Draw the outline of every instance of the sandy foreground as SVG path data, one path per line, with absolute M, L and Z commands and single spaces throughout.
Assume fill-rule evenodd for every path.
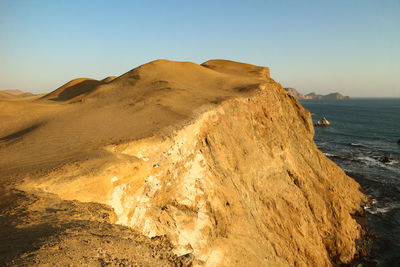
M 363 212 L 362 207 L 368 200 L 359 190 L 359 185 L 319 151 L 313 141 L 314 130 L 309 112 L 269 76 L 269 68 L 223 60 L 212 60 L 201 64 L 157 60 L 138 67 L 118 77 L 109 77 L 99 81 L 86 78 L 75 79 L 46 95 L 37 96 L 15 92 L 0 92 L 0 264 L 5 265 L 36 264 L 69 265 L 216 266 L 325 266 L 349 262 L 358 254 L 356 242 L 364 232 L 352 216 Z

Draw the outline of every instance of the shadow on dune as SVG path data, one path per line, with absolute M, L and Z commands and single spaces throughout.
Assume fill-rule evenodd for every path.
M 34 194 L 15 189 L 0 188 L 0 266 L 121 266 L 191 266 L 192 257 L 185 256 L 179 257 L 173 253 L 171 244 L 167 238 L 160 236 L 153 238 L 149 238 L 135 232 L 129 228 L 121 225 L 111 224 L 114 214 L 112 209 L 102 204 L 92 202 L 84 203 L 77 201 L 62 200 L 55 195 L 39 192 Z
M 52 236 L 61 231 L 62 230 L 52 226 L 51 224 L 45 223 L 37 225 L 33 225 L 32 227 L 25 227 L 20 229 L 15 226 L 15 221 L 18 219 L 14 219 L 7 216 L 1 216 L 0 219 L 1 234 L 0 241 L 0 265 L 5 266 L 11 263 L 13 259 L 14 259 L 23 254 L 28 253 L 34 251 L 38 249 L 44 244 L 46 239 Z
M 109 210 L 103 208 L 101 204 L 94 203 L 82 204 L 72 201 L 63 201 L 54 195 L 48 194 L 44 196 L 38 196 L 15 189 L 1 189 L 0 194 L 0 266 L 14 265 L 13 260 L 16 260 L 23 255 L 28 255 L 32 252 L 36 251 L 44 246 L 53 243 L 57 243 L 68 232 L 73 232 L 77 235 L 82 232 L 87 231 L 91 227 L 99 228 L 99 224 L 104 223 L 109 220 Z M 91 216 L 99 218 L 97 222 L 93 222 L 88 220 Z M 45 202 L 46 206 L 42 206 Z
M 16 190 L 12 190 L 9 192 L 3 192 L 3 196 L 0 200 L 0 265 L 5 266 L 11 262 L 15 258 L 19 255 L 38 249 L 42 244 L 41 240 L 44 240 L 55 233 L 58 230 L 48 223 L 36 224 L 29 226 L 21 227 L 21 222 L 29 220 L 29 213 L 25 208 L 37 200 L 30 198 L 21 191 Z
M 31 132 L 36 129 L 42 125 L 42 123 L 38 123 L 18 131 L 4 137 L 0 138 L 0 142 L 5 142 L 14 140 L 20 138 L 24 135 L 30 132 Z
M 252 84 L 243 86 L 235 87 L 234 89 L 238 91 L 239 92 L 249 92 L 257 89 L 258 88 L 260 84 L 258 83 L 256 84 Z
M 55 97 L 49 99 L 49 100 L 58 101 L 65 101 L 71 99 L 80 95 L 89 93 L 93 91 L 98 86 L 103 83 L 101 81 L 93 80 L 86 80 L 69 87 L 65 89 L 61 92 Z

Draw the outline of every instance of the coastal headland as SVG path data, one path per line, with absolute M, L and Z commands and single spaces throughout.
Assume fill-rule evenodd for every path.
M 352 261 L 359 254 L 356 243 L 363 237 L 363 230 L 354 217 L 361 214 L 368 198 L 360 192 L 359 185 L 319 151 L 313 140 L 314 130 L 310 114 L 293 96 L 288 95 L 282 86 L 271 78 L 269 68 L 225 60 L 211 60 L 202 64 L 157 60 L 137 67 L 120 76 L 97 80 L 85 78 L 75 79 L 46 95 L 18 97 L 0 96 L 0 265 L 28 265 L 53 264 L 91 265 L 212 266 L 331 266 Z

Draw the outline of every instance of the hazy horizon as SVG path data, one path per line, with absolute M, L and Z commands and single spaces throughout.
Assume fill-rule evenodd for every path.
M 323 94 L 338 92 L 351 97 L 400 97 L 400 1 L 340 1 L 330 2 L 308 1 L 297 2 L 291 1 L 253 1 L 249 3 L 238 1 L 199 2 L 167 1 L 137 2 L 125 1 L 110 2 L 106 1 L 85 2 L 73 1 L 12 1 L 4 0 L 0 4 L 0 90 L 18 89 L 35 93 L 49 92 L 73 79 L 82 77 L 102 79 L 108 76 L 119 76 L 135 67 L 156 59 L 165 59 L 201 63 L 210 59 L 221 58 L 270 67 L 272 78 L 286 87 L 292 87 L 305 94 L 312 92 Z

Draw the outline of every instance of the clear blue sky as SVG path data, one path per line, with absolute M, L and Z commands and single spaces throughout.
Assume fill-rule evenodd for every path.
M 0 89 L 18 89 L 34 92 L 48 92 L 76 77 L 87 77 L 99 79 L 112 75 L 118 76 L 141 64 L 160 58 L 201 63 L 209 59 L 221 58 L 269 66 L 273 78 L 284 86 L 295 87 L 305 94 L 310 92 L 325 93 L 338 91 L 351 96 L 373 96 L 400 97 L 400 0 L 293 1 L 173 1 L 126 1 L 0 0 Z

